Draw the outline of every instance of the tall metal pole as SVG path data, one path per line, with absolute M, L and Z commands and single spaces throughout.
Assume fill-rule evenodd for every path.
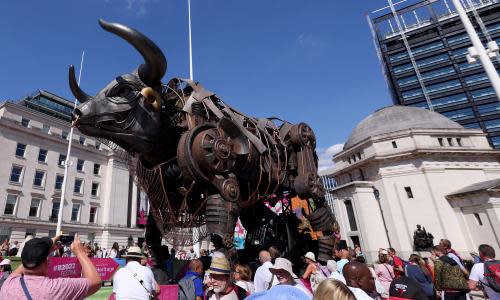
M 500 100 L 500 78 L 482 43 L 473 26 L 464 8 L 459 0 L 452 0 L 452 1 L 459 16 L 470 39 L 473 45 L 478 54 L 479 59 L 489 79 L 496 94 L 498 99 Z
M 62 234 L 61 226 L 62 224 L 63 212 L 65 197 L 67 181 L 68 174 L 69 162 L 71 151 L 72 140 L 73 132 L 73 126 L 71 126 L 70 131 L 68 138 L 69 139 L 68 144 L 66 159 L 64 163 L 64 175 L 62 184 L 61 195 L 59 205 L 58 217 L 57 221 L 56 236 Z M 82 72 L 84 57 L 84 50 L 82 53 L 78 81 L 78 85 L 80 85 L 80 81 Z M 75 98 L 74 105 L 75 110 L 77 105 L 77 101 Z
M 190 79 L 193 80 L 193 72 L 192 53 L 192 43 L 191 24 L 191 3 L 190 5 L 191 0 L 188 0 L 188 13 L 189 39 L 189 61 L 190 67 L 189 65 L 190 71 Z

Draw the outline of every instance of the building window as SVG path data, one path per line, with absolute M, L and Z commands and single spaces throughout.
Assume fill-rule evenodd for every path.
M 26 229 L 25 236 L 25 238 L 29 236 L 36 237 L 36 229 L 30 228 L 32 229 Z
M 5 241 L 6 239 L 10 239 L 11 235 L 11 228 L 1 227 L 0 228 L 0 239 L 1 241 Z
M 396 141 L 392 141 L 392 144 L 393 148 L 398 148 Z
M 361 160 L 361 154 L 359 153 L 357 153 L 357 156 L 358 160 Z
M 27 128 L 29 126 L 30 120 L 25 118 L 22 118 L 21 123 L 22 126 Z
M 48 134 L 50 130 L 50 126 L 45 124 L 43 124 L 42 128 L 42 132 L 46 133 L 47 134 Z
M 405 190 L 408 198 L 410 199 L 414 198 L 411 187 L 404 187 Z
M 454 121 L 469 119 L 474 117 L 474 114 L 471 108 L 468 108 L 464 109 L 456 110 L 444 112 L 441 114 L 443 115 Z
M 80 159 L 77 160 L 77 165 L 76 167 L 77 171 L 83 172 L 84 166 L 84 160 Z
M 77 194 L 83 194 L 83 179 L 77 178 L 75 179 L 74 188 L 74 193 Z
M 4 215 L 14 215 L 16 210 L 18 196 L 17 195 L 9 194 L 7 195 L 6 204 L 4 210 Z
M 479 226 L 483 226 L 483 223 L 479 214 L 477 213 L 475 213 L 473 214 L 475 218 L 477 223 Z
M 59 175 L 56 175 L 55 184 L 54 189 L 59 191 L 60 190 L 61 190 L 64 178 L 64 177 L 65 176 L 57 174 Z
M 16 153 L 15 151 L 16 156 L 20 157 L 24 157 L 26 149 L 26 144 L 18 143 L 17 142 Z
M 58 164 L 60 166 L 64 166 L 66 159 L 66 155 L 62 154 L 59 155 Z
M 96 223 L 97 215 L 97 207 L 90 207 L 89 222 L 90 223 Z
M 91 196 L 96 197 L 99 195 L 99 183 L 93 182 L 92 185 Z
M 23 167 L 14 165 L 12 168 L 10 176 L 10 182 L 15 183 L 21 183 L 22 179 Z
M 95 143 L 95 147 L 98 151 L 100 149 L 101 143 L 98 141 L 96 141 Z
M 38 217 L 39 215 L 39 209 L 41 201 L 40 199 L 32 198 L 29 211 L 29 217 Z
M 33 183 L 33 185 L 37 187 L 42 187 L 44 186 L 45 172 L 46 171 L 37 170 L 36 169 L 34 178 Z
M 77 203 L 74 203 L 72 207 L 71 217 L 71 221 L 73 222 L 77 222 L 79 221 L 80 213 L 80 207 L 81 205 Z
M 52 205 L 51 215 L 50 220 L 53 221 L 57 221 L 60 206 L 60 202 L 53 202 Z
M 100 164 L 94 163 L 93 172 L 94 175 L 99 175 L 100 173 Z
M 351 164 L 352 162 L 351 163 L 351 159 L 352 158 L 348 157 L 348 163 Z
M 492 103 L 478 106 L 477 109 L 480 115 L 483 116 L 499 113 L 500 111 L 500 103 L 496 102 Z
M 68 132 L 64 131 L 62 131 L 61 134 L 61 138 L 65 140 L 67 140 L 68 136 Z
M 457 145 L 460 147 L 462 147 L 462 142 L 461 138 L 456 138 Z
M 447 138 L 448 145 L 450 146 L 454 146 L 453 139 L 451 138 Z
M 443 139 L 444 138 L 438 138 L 438 141 L 440 146 L 444 146 Z
M 48 151 L 44 149 L 39 149 L 38 159 L 38 163 L 39 162 L 45 163 L 46 161 Z
M 344 201 L 348 218 L 349 223 L 351 231 L 356 231 L 358 230 L 355 216 L 352 203 L 351 200 L 348 200 Z
M 85 143 L 85 137 L 81 136 L 79 138 L 79 144 L 84 145 Z

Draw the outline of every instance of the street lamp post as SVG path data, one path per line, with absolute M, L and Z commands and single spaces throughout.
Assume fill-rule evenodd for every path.
M 382 219 L 385 231 L 389 246 L 389 247 L 393 248 L 392 247 L 389 235 L 388 230 L 385 219 L 383 211 L 381 206 L 380 199 L 380 194 L 379 190 L 374 187 L 372 187 L 374 196 L 378 204 Z

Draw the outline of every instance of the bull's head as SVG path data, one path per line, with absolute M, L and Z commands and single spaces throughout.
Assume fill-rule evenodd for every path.
M 145 62 L 134 72 L 119 76 L 111 82 L 95 96 L 91 97 L 81 90 L 75 78 L 74 66 L 69 67 L 69 82 L 72 93 L 79 100 L 80 104 L 75 110 L 73 116 L 73 123 L 84 134 L 109 140 L 117 144 L 128 152 L 146 154 L 154 151 L 162 130 L 161 109 L 162 111 L 161 80 L 166 71 L 167 62 L 161 50 L 148 38 L 136 30 L 117 23 L 109 23 L 101 19 L 99 23 L 102 28 L 121 37 L 133 46 L 142 56 Z

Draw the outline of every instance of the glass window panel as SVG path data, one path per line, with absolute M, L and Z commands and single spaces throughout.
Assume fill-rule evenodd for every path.
M 481 83 L 488 82 L 488 78 L 486 74 L 484 73 L 478 73 L 480 74 L 469 75 L 471 76 L 466 76 L 464 79 L 467 85 L 471 86 L 472 85 L 480 84 Z
M 98 196 L 99 188 L 99 184 L 94 182 L 95 183 L 92 183 L 91 195 L 95 197 Z
M 17 202 L 17 196 L 12 194 L 8 194 L 7 196 L 6 205 L 4 209 L 4 215 L 12 215 L 14 214 Z
M 13 166 L 11 171 L 10 180 L 12 182 L 20 183 L 21 181 L 23 168 L 20 166 Z
M 429 94 L 441 92 L 448 90 L 455 89 L 453 88 L 461 87 L 461 84 L 459 80 L 450 80 L 452 81 L 448 81 L 440 83 L 427 86 L 427 91 Z
M 59 166 L 63 166 L 66 159 L 66 155 L 62 154 L 59 155 L 58 164 Z
M 463 127 L 467 129 L 476 129 L 481 128 L 479 123 L 475 122 L 476 123 L 472 123 L 464 124 Z
M 444 48 L 444 43 L 443 45 L 442 41 L 439 41 L 435 42 L 427 44 L 417 47 L 411 49 L 413 54 L 416 55 L 426 53 L 432 51 L 433 51 Z
M 357 224 L 354 212 L 352 202 L 349 200 L 347 200 L 343 203 L 345 203 L 346 210 L 348 218 L 351 231 L 357 231 Z
M 490 35 L 491 34 L 495 33 L 500 32 L 500 23 L 492 23 L 494 24 L 490 24 L 486 26 L 487 31 Z
M 30 122 L 30 120 L 25 118 L 22 118 L 21 123 L 22 126 L 24 127 L 28 127 Z
M 431 100 L 432 105 L 437 108 L 438 107 L 444 107 L 451 104 L 455 104 L 465 102 L 467 101 L 467 96 L 463 93 L 459 93 L 461 94 L 457 94 L 444 97 L 438 98 Z
M 50 126 L 45 124 L 43 124 L 42 128 L 42 132 L 46 133 L 48 134 L 50 130 Z
M 448 54 L 441 54 L 439 55 L 438 55 L 422 59 L 416 61 L 418 67 L 423 67 L 438 63 L 446 61 L 449 61 L 449 57 Z
M 32 217 L 38 217 L 39 205 L 40 207 L 41 200 L 39 199 L 33 198 L 31 201 L 29 212 L 29 216 Z
M 445 116 L 454 121 L 467 119 L 470 118 L 474 117 L 474 114 L 472 109 L 470 108 L 465 108 L 467 109 L 463 109 L 445 112 L 441 113 Z
M 464 34 L 455 35 L 448 38 L 447 41 L 449 45 L 459 44 L 460 43 L 466 41 L 470 40 L 469 39 L 468 35 L 464 33 Z
M 500 119 L 496 119 L 492 120 L 489 120 L 484 122 L 486 130 L 489 132 L 498 131 L 500 130 Z
M 78 194 L 82 194 L 83 186 L 83 179 L 81 179 L 77 178 L 76 180 L 75 178 L 74 189 L 74 193 Z
M 55 190 L 61 190 L 63 181 L 64 180 L 64 176 L 62 175 L 56 175 L 55 184 Z
M 407 64 L 400 65 L 393 68 L 393 70 L 395 74 L 399 74 L 409 70 L 413 70 L 413 67 L 411 63 L 407 63 Z
M 491 87 L 487 87 L 489 88 L 486 88 L 475 90 L 471 92 L 472 99 L 477 100 L 478 100 L 496 95 L 494 89 Z
M 89 219 L 89 223 L 96 223 L 97 207 L 91 207 L 90 210 Z
M 408 76 L 410 77 L 406 77 L 399 79 L 398 80 L 398 85 L 401 87 L 417 82 L 418 80 L 416 76 Z
M 389 60 L 392 62 L 395 62 L 405 58 L 408 57 L 408 53 L 407 51 L 403 51 L 401 52 L 400 52 L 393 54 L 389 56 Z
M 40 170 L 37 170 L 35 173 L 34 179 L 33 181 L 33 185 L 36 186 L 40 187 L 43 186 L 44 182 L 45 172 Z
M 68 136 L 68 132 L 64 131 L 62 131 L 61 134 L 61 138 L 65 140 L 67 140 Z
M 60 202 L 53 202 L 52 206 L 51 215 L 50 219 L 53 221 L 56 221 L 58 217 L 59 210 L 60 204 Z
M 93 172 L 94 175 L 99 175 L 100 173 L 100 164 L 94 163 Z
M 470 65 L 468 62 L 466 62 L 460 63 L 458 66 L 461 71 L 465 71 L 471 69 L 479 67 L 481 65 L 479 61 L 476 62 Z
M 24 157 L 26 149 L 26 144 L 18 143 L 17 142 L 16 153 L 15 151 L 16 155 L 16 156 L 23 157 Z
M 455 74 L 455 71 L 453 67 L 449 66 L 441 68 L 435 70 L 424 72 L 421 75 L 422 79 L 427 80 L 436 78 L 448 75 Z
M 46 162 L 47 155 L 48 151 L 44 149 L 39 149 L 38 160 L 40 162 Z
M 468 52 L 468 47 L 466 47 L 462 48 L 456 49 L 452 51 L 452 56 L 455 58 L 459 58 L 465 56 Z
M 75 222 L 80 220 L 79 219 L 80 205 L 81 204 L 75 203 L 74 203 L 72 208 L 71 217 L 71 221 Z
M 410 99 L 416 97 L 422 96 L 423 94 L 422 89 L 418 88 L 416 89 L 414 89 L 402 92 L 402 98 L 405 99 Z
M 495 149 L 496 148 L 500 148 L 500 136 L 494 136 L 496 137 L 491 137 L 491 141 Z
M 485 115 L 489 115 L 497 113 L 500 113 L 500 103 L 496 102 L 495 103 L 491 103 L 478 106 L 477 109 L 480 115 L 485 116 Z
M 77 171 L 83 171 L 84 165 L 84 160 L 80 159 L 77 160 L 77 165 L 76 167 Z
M 414 103 L 409 105 L 409 106 L 422 108 L 427 109 L 428 109 L 428 105 L 426 101 L 424 101 L 422 102 Z
M 81 136 L 80 135 L 79 142 L 82 146 L 83 145 L 85 144 L 85 137 Z

